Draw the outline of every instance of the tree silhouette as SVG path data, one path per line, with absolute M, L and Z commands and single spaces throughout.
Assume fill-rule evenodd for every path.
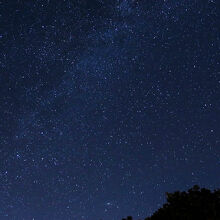
M 124 218 L 121 220 L 132 220 L 134 219 L 130 216 L 129 215 L 126 219 Z
M 220 220 L 220 190 L 214 190 L 213 192 L 208 189 L 202 188 L 200 190 L 199 186 L 195 185 L 194 187 L 190 189 L 186 192 L 177 191 L 173 193 L 166 193 L 167 201 L 162 208 L 158 209 L 151 217 L 145 218 L 145 220 L 202 220 Z M 127 220 L 132 220 L 132 217 L 128 217 L 127 216 Z
M 160 219 L 167 220 L 165 219 L 174 220 L 197 220 L 195 219 L 202 220 L 220 220 L 220 190 L 215 190 L 213 193 L 209 190 L 204 188 L 200 189 L 196 184 L 194 187 L 188 190 L 188 192 L 179 192 L 179 191 L 172 193 L 166 193 L 167 199 L 167 203 L 164 204 L 162 208 L 157 211 L 150 217 L 144 220 L 162 220 Z

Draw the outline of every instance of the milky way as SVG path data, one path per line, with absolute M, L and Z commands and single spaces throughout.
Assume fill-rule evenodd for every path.
M 92 220 L 118 220 L 127 215 L 142 218 L 150 215 L 165 202 L 165 192 L 188 189 L 195 184 L 213 189 L 220 186 L 220 154 L 220 70 L 219 66 L 220 54 L 220 18 L 217 0 L 178 0 L 114 0 L 110 1 L 98 0 L 38 0 L 34 1 L 14 0 L 9 1 L 3 0 L 0 3 L 0 219 L 22 219 L 59 220 L 63 219 Z

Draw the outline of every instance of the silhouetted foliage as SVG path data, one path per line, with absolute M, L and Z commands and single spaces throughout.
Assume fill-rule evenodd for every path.
M 126 219 L 124 218 L 121 220 L 132 220 L 134 219 L 130 216 L 129 215 Z
M 166 193 L 167 198 L 167 202 L 163 206 L 163 207 L 157 210 L 151 217 L 145 218 L 145 220 L 202 220 L 220 220 L 220 190 L 211 191 L 202 187 L 200 190 L 199 186 L 195 185 L 194 187 L 190 189 L 186 192 L 177 191 L 173 193 Z M 128 220 L 132 220 L 131 217 L 126 219 Z

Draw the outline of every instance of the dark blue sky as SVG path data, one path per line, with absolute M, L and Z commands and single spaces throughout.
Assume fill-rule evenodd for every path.
M 110 1 L 98 0 L 47 0 L 42 1 L 2 0 L 0 4 L 0 219 L 19 220 L 118 220 L 127 215 L 143 218 L 151 214 L 165 202 L 165 192 L 188 189 L 195 184 L 213 189 L 220 187 L 220 64 L 220 8 L 217 0 L 114 0 Z

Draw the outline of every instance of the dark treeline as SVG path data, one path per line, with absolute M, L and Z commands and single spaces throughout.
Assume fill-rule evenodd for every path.
M 195 186 L 187 191 L 188 192 L 182 191 L 184 192 L 177 191 L 173 193 L 166 193 L 167 201 L 163 206 L 163 207 L 159 209 L 150 217 L 145 218 L 144 220 L 220 220 L 220 189 L 218 190 L 210 191 L 209 189 L 203 188 L 200 189 L 196 184 Z M 126 217 L 121 220 L 134 220 L 131 216 Z

